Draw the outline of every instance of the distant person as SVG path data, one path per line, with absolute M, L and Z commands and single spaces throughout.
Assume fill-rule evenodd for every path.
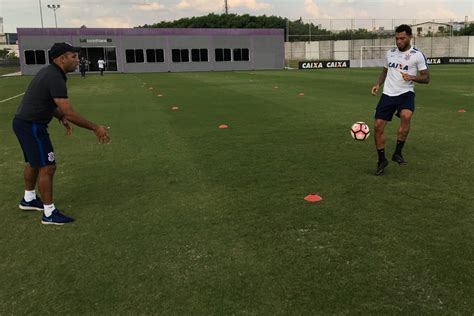
M 106 62 L 101 58 L 97 61 L 99 69 L 101 74 L 102 77 L 103 75 L 103 73 L 105 69 L 105 66 Z
M 83 57 L 82 56 L 79 62 L 79 68 L 81 75 L 81 77 L 85 77 L 86 72 L 88 65 L 89 67 L 90 62 L 86 59 Z
M 397 48 L 390 49 L 386 52 L 384 67 L 376 83 L 371 90 L 372 96 L 376 95 L 381 85 L 384 84 L 383 93 L 376 108 L 375 119 L 375 143 L 378 154 L 378 161 L 375 175 L 379 176 L 383 174 L 388 162 L 385 156 L 385 138 L 384 129 L 388 121 L 391 121 L 394 113 L 400 118 L 400 125 L 398 131 L 396 149 L 391 159 L 401 165 L 408 164 L 402 154 L 402 150 L 407 138 L 410 128 L 411 118 L 415 110 L 415 103 L 414 82 L 426 84 L 430 82 L 430 76 L 425 55 L 415 48 L 411 47 L 410 43 L 412 36 L 412 31 L 410 26 L 404 24 L 397 27 L 395 36 Z
M 25 190 L 24 197 L 20 200 L 19 208 L 23 210 L 32 210 L 43 211 L 42 223 L 60 225 L 73 222 L 72 218 L 63 214 L 53 203 L 53 178 L 56 168 L 56 158 L 48 132 L 48 125 L 53 116 L 59 119 L 66 129 L 68 135 L 73 131 L 70 122 L 76 125 L 93 131 L 101 143 L 108 143 L 110 140 L 107 127 L 95 124 L 85 119 L 74 110 L 69 101 L 66 82 L 67 80 L 66 73 L 75 71 L 79 62 L 77 54 L 80 49 L 64 42 L 54 44 L 51 48 L 50 53 L 53 63 L 46 67 L 42 68 L 32 80 L 29 85 L 13 119 L 13 129 L 20 143 L 26 163 L 24 171 Z M 42 199 L 36 196 L 35 188 L 37 184 Z

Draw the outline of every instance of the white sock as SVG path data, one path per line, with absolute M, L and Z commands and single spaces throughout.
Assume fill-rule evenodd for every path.
M 55 207 L 54 203 L 49 205 L 44 204 L 44 214 L 46 217 L 50 217 L 55 208 Z
M 24 200 L 27 202 L 29 202 L 35 199 L 36 199 L 36 195 L 35 190 L 30 191 L 26 190 L 25 191 L 24 196 Z

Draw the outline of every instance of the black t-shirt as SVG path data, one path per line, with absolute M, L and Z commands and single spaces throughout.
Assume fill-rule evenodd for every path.
M 67 78 L 65 74 L 60 67 L 55 64 L 52 64 L 40 70 L 30 83 L 20 104 L 17 110 L 15 117 L 19 119 L 41 123 L 49 123 L 57 106 L 54 101 L 54 98 L 68 98 L 67 88 L 66 84 Z

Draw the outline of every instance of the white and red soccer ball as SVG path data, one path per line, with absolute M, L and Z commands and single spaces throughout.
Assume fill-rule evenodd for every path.
M 352 126 L 350 130 L 351 135 L 355 140 L 362 141 L 366 140 L 370 134 L 370 130 L 368 126 L 365 122 L 357 122 L 352 125 Z

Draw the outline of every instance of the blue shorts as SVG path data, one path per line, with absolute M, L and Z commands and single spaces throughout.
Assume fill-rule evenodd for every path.
M 25 121 L 17 118 L 14 118 L 12 123 L 14 131 L 18 139 L 24 155 L 25 162 L 29 163 L 32 168 L 37 168 L 55 164 L 55 157 L 53 147 L 47 129 L 47 124 L 38 123 L 29 121 Z
M 415 92 L 410 91 L 397 96 L 389 96 L 383 93 L 376 108 L 375 119 L 381 119 L 387 121 L 391 121 L 394 113 L 397 112 L 396 116 L 400 117 L 401 110 L 406 109 L 411 110 L 413 113 L 415 110 Z

